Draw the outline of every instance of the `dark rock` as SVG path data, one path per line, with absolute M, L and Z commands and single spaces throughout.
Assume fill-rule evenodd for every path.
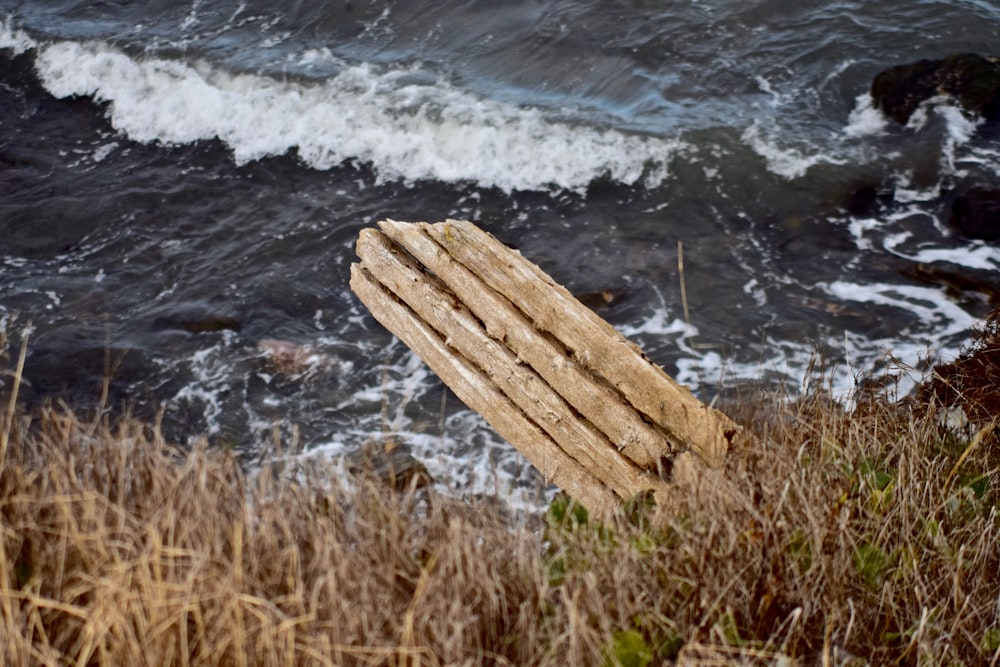
M 178 306 L 171 306 L 158 314 L 153 321 L 154 328 L 161 330 L 179 329 L 194 334 L 213 333 L 227 330 L 236 331 L 241 330 L 241 323 L 237 318 L 227 313 L 219 312 L 218 308 L 209 303 L 197 303 Z
M 192 333 L 202 333 L 217 332 L 225 330 L 239 331 L 241 325 L 235 318 L 223 315 L 218 316 L 188 321 L 183 321 L 180 323 L 184 329 Z
M 953 202 L 949 219 L 949 224 L 963 236 L 967 238 L 989 241 L 1000 241 L 1000 191 L 982 188 L 975 188 L 955 197 Z
M 877 210 L 878 200 L 878 191 L 875 186 L 869 185 L 862 185 L 848 195 L 843 205 L 852 216 L 867 216 L 872 214 Z
M 575 296 L 579 301 L 592 310 L 599 313 L 607 310 L 613 306 L 619 304 L 628 294 L 625 289 L 615 288 L 609 288 L 577 295 Z
M 993 307 L 1000 306 L 1000 278 L 995 271 L 973 269 L 946 262 L 933 262 L 931 263 L 916 263 L 902 272 L 906 276 L 926 284 L 944 288 L 949 296 L 968 310 L 974 310 L 981 307 L 984 303 Z
M 988 120 L 1000 119 L 1000 58 L 982 56 L 975 54 L 957 54 L 938 60 L 924 59 L 912 64 L 895 66 L 878 74 L 873 80 L 871 92 L 875 105 L 889 117 L 905 125 L 913 113 L 924 101 L 939 95 L 948 95 L 954 98 L 967 110 L 978 113 Z

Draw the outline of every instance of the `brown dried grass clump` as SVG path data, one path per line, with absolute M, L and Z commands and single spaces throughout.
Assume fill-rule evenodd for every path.
M 947 430 L 938 419 L 870 397 L 851 411 L 819 395 L 787 405 L 743 401 L 728 411 L 754 431 L 760 444 L 731 454 L 726 468 L 683 490 L 668 513 L 636 498 L 609 524 L 597 524 L 565 498 L 553 503 L 542 531 L 514 523 L 483 504 L 467 505 L 424 490 L 399 492 L 363 475 L 347 486 L 320 465 L 293 474 L 269 468 L 249 477 L 227 452 L 169 447 L 154 429 L 131 421 L 82 420 L 67 409 L 52 408 L 14 424 L 0 476 L 0 663 L 11 665 L 429 665 L 772 664 L 998 664 L 1000 656 L 1000 522 L 997 505 L 1000 455 L 979 433 L 968 439 Z
M 921 387 L 919 395 L 923 403 L 933 403 L 946 406 L 960 406 L 970 421 L 981 424 L 991 421 L 1000 414 L 1000 307 L 989 313 L 980 327 L 972 345 L 955 360 L 935 366 L 931 378 Z
M 0 614 L 0 662 L 11 665 L 32 664 L 157 665 L 434 664 L 489 661 L 508 654 L 515 662 L 538 631 L 518 624 L 540 606 L 536 543 L 503 525 L 497 515 L 438 499 L 417 501 L 368 478 L 348 492 L 327 476 L 333 469 L 318 467 L 291 478 L 277 479 L 268 468 L 249 479 L 230 454 L 199 447 L 185 453 L 166 445 L 156 432 L 126 419 L 112 429 L 106 421 L 84 422 L 63 408 L 44 411 L 30 428 L 14 434 L 0 479 Z

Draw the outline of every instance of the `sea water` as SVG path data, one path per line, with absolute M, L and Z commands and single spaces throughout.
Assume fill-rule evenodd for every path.
M 0 0 L 0 316 L 14 343 L 29 319 L 32 330 L 23 396 L 32 403 L 61 397 L 77 405 L 95 404 L 108 377 L 109 408 L 157 416 L 170 437 L 261 453 L 278 437 L 308 454 L 336 459 L 387 433 L 402 439 L 442 487 L 464 494 L 495 494 L 521 507 L 544 501 L 537 473 L 371 318 L 347 287 L 357 232 L 387 217 L 403 220 L 470 219 L 516 248 L 579 296 L 607 291 L 616 297 L 599 312 L 706 402 L 741 384 L 794 394 L 813 379 L 807 371 L 820 357 L 832 391 L 847 397 L 859 372 L 892 373 L 896 392 L 906 393 L 934 361 L 955 355 L 990 302 L 986 291 L 960 290 L 929 277 L 928 267 L 986 282 L 1000 263 L 997 246 L 961 238 L 947 225 L 949 196 L 956 188 L 992 185 L 1000 172 L 997 132 L 946 99 L 927 105 L 904 127 L 884 118 L 867 94 L 874 74 L 891 66 L 965 51 L 990 55 L 1000 30 L 1000 9 L 987 2 L 826 3 L 530 0 L 499 3 L 346 0 L 323 3 L 237 0 L 111 3 Z

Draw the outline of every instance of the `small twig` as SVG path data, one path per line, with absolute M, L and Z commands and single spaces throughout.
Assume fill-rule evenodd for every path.
M 440 405 L 439 426 L 439 432 L 441 444 L 443 449 L 446 437 L 446 418 L 447 408 L 448 388 L 443 385 Z
M 680 288 L 685 324 L 690 328 L 689 310 L 686 289 L 683 256 L 683 243 L 679 239 L 677 243 L 678 253 L 678 269 L 680 281 Z

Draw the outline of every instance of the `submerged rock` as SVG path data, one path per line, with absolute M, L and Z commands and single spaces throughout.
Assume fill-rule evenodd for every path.
M 315 368 L 329 366 L 330 358 L 322 353 L 316 346 L 308 344 L 302 344 L 290 341 L 274 339 L 262 339 L 257 343 L 257 348 L 272 365 L 275 370 L 284 375 L 297 375 Z
M 413 456 L 409 446 L 392 437 L 382 440 L 367 443 L 358 450 L 350 453 L 346 457 L 349 471 L 356 475 L 370 475 L 390 487 L 402 492 L 412 489 L 432 486 L 433 481 L 425 466 Z
M 905 125 L 911 116 L 924 101 L 940 95 L 952 96 L 963 108 L 981 115 L 988 120 L 1000 119 L 1000 58 L 969 54 L 956 54 L 937 60 L 924 59 L 911 64 L 896 66 L 877 74 L 871 86 L 871 95 L 876 106 L 887 116 Z
M 194 334 L 218 332 L 228 330 L 239 331 L 241 327 L 240 322 L 234 317 L 223 315 L 218 315 L 201 318 L 182 320 L 178 323 L 187 331 Z
M 841 207 L 853 216 L 860 217 L 865 217 L 874 215 L 878 209 L 880 201 L 880 193 L 877 184 L 867 183 L 857 183 L 847 195 L 841 198 Z
M 193 334 L 214 333 L 224 331 L 238 331 L 242 328 L 240 321 L 234 316 L 228 313 L 220 312 L 217 307 L 207 303 L 198 303 L 175 306 L 169 306 L 160 312 L 153 321 L 154 328 L 161 330 L 183 330 Z
M 948 262 L 931 262 L 912 265 L 903 271 L 903 275 L 927 284 L 943 287 L 951 298 L 967 309 L 981 308 L 985 304 L 994 307 L 1000 306 L 1000 278 L 995 271 L 969 268 Z
M 983 188 L 974 188 L 956 197 L 952 205 L 949 224 L 964 237 L 989 241 L 1000 241 L 1000 190 L 995 190 Z
M 625 299 L 628 293 L 624 288 L 607 288 L 601 290 L 575 295 L 578 300 L 584 305 L 596 312 L 600 313 L 607 310 L 613 306 L 618 304 Z

